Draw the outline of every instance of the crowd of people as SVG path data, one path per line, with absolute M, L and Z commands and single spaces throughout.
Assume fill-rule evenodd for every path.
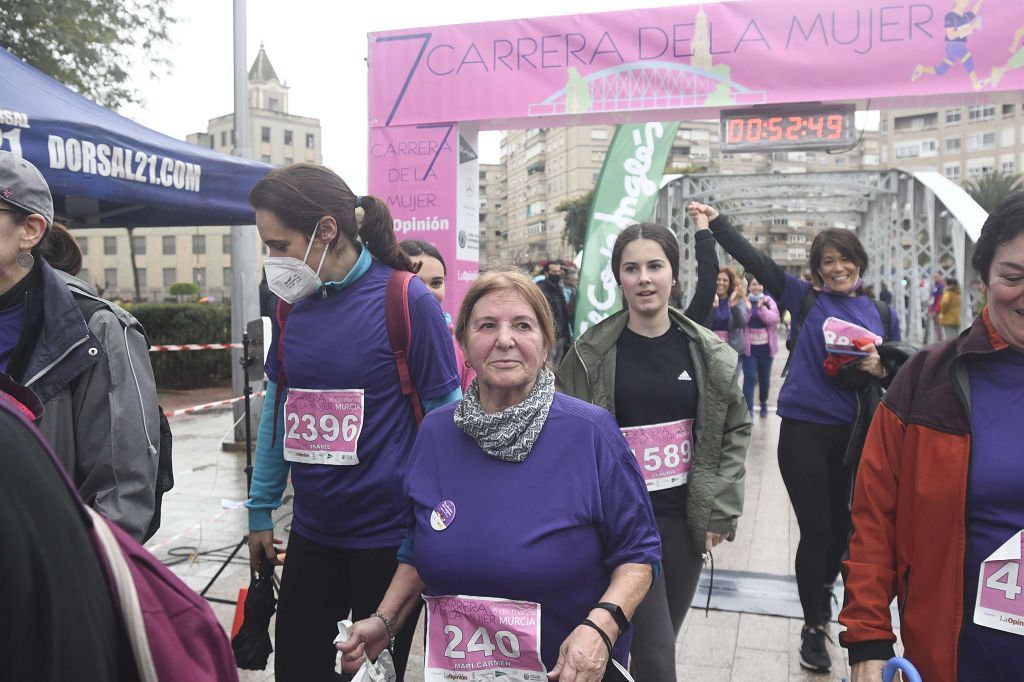
M 705 565 L 721 542 L 735 539 L 743 509 L 747 450 L 755 418 L 768 418 L 772 369 L 787 314 L 789 361 L 777 401 L 779 466 L 801 534 L 794 565 L 803 617 L 800 665 L 824 673 L 833 667 L 826 643 L 838 603 L 834 584 L 843 570 L 846 599 L 840 616 L 855 682 L 878 682 L 895 640 L 888 604 L 896 597 L 904 646 L 926 679 L 967 681 L 1024 676 L 1018 572 L 1024 527 L 1012 415 L 1024 393 L 1024 194 L 1013 195 L 988 217 L 972 256 L 989 302 L 961 334 L 959 283 L 937 278 L 929 302 L 930 324 L 940 341 L 919 352 L 901 342 L 901 325 L 885 288 L 875 298 L 862 285 L 869 258 L 853 231 L 825 229 L 811 243 L 807 279 L 793 276 L 755 248 L 711 204 L 689 204 L 698 283 L 685 310 L 678 309 L 679 237 L 664 225 L 640 222 L 621 231 L 610 250 L 611 268 L 624 308 L 578 336 L 572 330 L 573 283 L 566 283 L 567 263 L 546 262 L 539 282 L 515 268 L 491 268 L 473 282 L 453 319 L 442 311 L 448 266 L 431 242 L 397 242 L 386 203 L 353 193 L 338 174 L 317 164 L 295 164 L 268 172 L 249 195 L 263 244 L 272 333 L 248 507 L 250 561 L 282 564 L 275 644 L 276 680 L 334 680 L 337 656 L 350 673 L 388 649 L 402 681 L 420 612 L 426 617 L 426 667 L 447 674 L 469 669 L 514 668 L 526 678 L 594 682 L 628 672 L 643 682 L 676 680 L 676 642 Z M 82 261 L 71 233 L 56 223 L 48 187 L 35 167 L 0 151 L 0 433 L 20 454 L 50 447 L 85 502 L 142 542 L 158 524 L 159 416 L 145 409 L 156 397 L 145 333 L 133 318 L 73 277 Z M 55 470 L 10 466 L 1 507 L 7 526 L 62 534 L 87 589 L 55 592 L 57 602 L 42 617 L 22 595 L 38 588 L 41 564 L 71 560 L 33 545 L 32 533 L 17 532 L 4 560 L 8 600 L 27 629 L 0 635 L 0 661 L 22 648 L 42 655 L 47 641 L 23 633 L 80 627 L 85 613 L 95 614 L 82 645 L 107 652 L 87 663 L 100 679 L 131 679 L 131 660 L 82 519 L 60 503 L 36 498 L 22 480 L 52 491 Z M 294 493 L 287 552 L 275 534 L 275 516 L 290 478 Z M 338 620 L 354 620 L 347 639 L 334 643 Z M 745 270 L 718 266 L 716 244 Z M 47 674 L 23 665 L 31 679 L 60 679 L 59 666 Z

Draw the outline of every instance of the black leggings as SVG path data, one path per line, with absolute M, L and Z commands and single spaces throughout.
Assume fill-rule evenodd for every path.
M 282 576 L 276 627 L 275 675 L 278 682 L 316 682 L 339 679 L 334 672 L 336 653 L 333 641 L 337 634 L 337 622 L 351 615 L 353 621 L 369 617 L 377 608 L 391 581 L 397 567 L 397 547 L 363 550 L 343 550 L 321 545 L 291 532 Z M 394 658 L 398 681 L 402 681 L 419 613 L 417 608 L 396 637 Z
M 847 504 L 851 473 L 850 467 L 842 464 L 851 429 L 849 425 L 825 425 L 782 418 L 778 447 L 779 466 L 800 528 L 800 538 L 795 564 L 798 588 L 806 626 L 822 626 L 825 606 L 824 585 L 833 583 L 838 576 L 842 558 L 847 549 L 851 524 Z
M 676 655 L 675 641 L 695 594 L 703 565 L 702 556 L 703 547 L 694 548 L 686 518 L 655 513 L 663 548 L 662 572 L 634 614 L 633 621 L 634 636 L 631 647 L 630 669 L 637 681 L 676 682 Z

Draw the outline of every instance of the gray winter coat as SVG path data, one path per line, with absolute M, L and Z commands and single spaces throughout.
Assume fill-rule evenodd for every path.
M 698 389 L 698 402 L 693 431 L 694 455 L 688 479 L 687 519 L 695 549 L 703 550 L 707 532 L 720 533 L 732 541 L 743 505 L 746 452 L 751 432 L 751 423 L 742 394 L 735 379 L 735 371 L 738 360 L 737 353 L 709 330 L 695 323 L 673 308 L 668 308 L 672 323 L 689 338 Z M 556 373 L 558 390 L 600 406 L 614 413 L 616 350 L 618 340 L 628 322 L 628 310 L 623 310 L 589 329 L 566 355 Z
M 159 420 L 155 382 L 149 356 L 149 343 L 137 319 L 118 306 L 92 295 L 87 284 L 42 263 L 43 328 L 24 374 L 23 383 L 34 391 L 45 408 L 39 426 L 86 502 L 141 542 L 154 513 L 159 441 Z M 80 290 L 78 295 L 103 303 L 87 323 L 68 285 Z

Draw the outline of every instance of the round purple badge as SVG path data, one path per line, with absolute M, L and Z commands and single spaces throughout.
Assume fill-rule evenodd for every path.
M 430 517 L 431 527 L 436 531 L 442 531 L 448 528 L 454 520 L 456 513 L 456 507 L 454 502 L 450 500 L 444 500 L 435 507 Z

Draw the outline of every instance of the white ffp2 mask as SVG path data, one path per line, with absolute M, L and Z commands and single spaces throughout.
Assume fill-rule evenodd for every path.
M 318 231 L 319 225 L 319 219 L 310 238 L 309 244 L 302 260 L 291 257 L 267 257 L 264 261 L 264 267 L 268 286 L 272 292 L 287 303 L 292 304 L 312 294 L 316 289 L 322 285 L 319 274 L 325 259 L 328 248 L 326 244 L 317 269 L 315 273 L 306 262 Z

